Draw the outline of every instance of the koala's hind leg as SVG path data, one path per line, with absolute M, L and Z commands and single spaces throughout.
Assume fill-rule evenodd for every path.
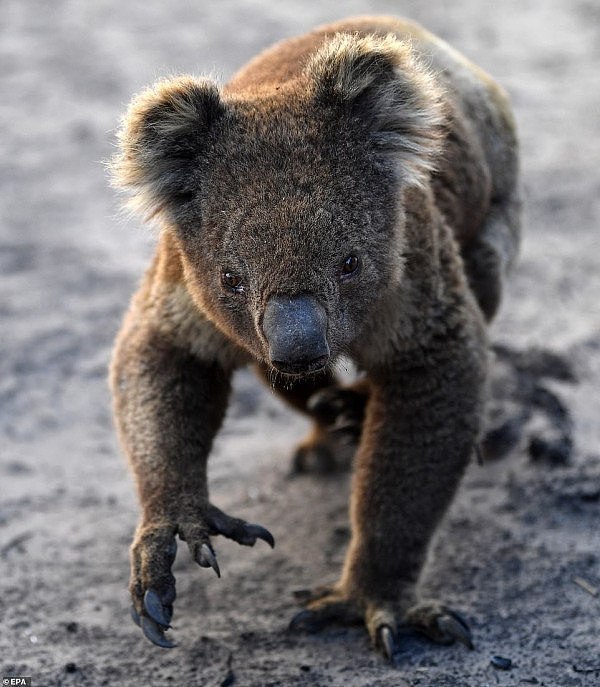
M 368 396 L 367 382 L 361 381 L 347 387 L 337 385 L 335 375 L 330 370 L 308 377 L 296 379 L 271 374 L 265 367 L 261 366 L 256 368 L 261 378 L 289 405 L 312 418 L 315 422 L 307 437 L 295 448 L 292 463 L 292 472 L 296 474 L 311 472 L 321 474 L 328 473 L 349 468 L 361 433 L 364 410 Z
M 516 190 L 504 198 L 494 200 L 481 228 L 472 241 L 462 248 L 462 255 L 469 284 L 487 321 L 491 321 L 499 308 L 504 280 L 516 257 L 520 245 L 521 223 L 521 202 Z

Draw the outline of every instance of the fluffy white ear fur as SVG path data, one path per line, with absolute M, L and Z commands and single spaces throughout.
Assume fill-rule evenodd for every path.
M 197 168 L 211 125 L 224 113 L 216 85 L 210 81 L 187 76 L 175 78 L 162 80 L 133 99 L 122 121 L 122 125 L 118 135 L 119 151 L 111 160 L 110 169 L 113 185 L 130 193 L 129 207 L 142 212 L 147 219 L 163 213 L 175 204 L 187 203 L 198 190 Z
M 443 143 L 446 119 L 441 90 L 430 72 L 416 60 L 408 43 L 398 40 L 393 34 L 361 36 L 340 32 L 321 47 L 308 62 L 305 72 L 314 83 L 316 102 L 338 103 L 364 119 L 370 127 L 373 143 L 380 152 L 383 163 L 394 168 L 403 182 L 408 185 L 422 185 L 436 165 Z

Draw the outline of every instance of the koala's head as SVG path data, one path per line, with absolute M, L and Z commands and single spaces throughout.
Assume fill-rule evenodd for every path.
M 218 327 L 257 357 L 283 372 L 292 374 L 317 370 L 355 343 L 375 303 L 402 280 L 403 224 L 402 189 L 425 183 L 442 143 L 444 119 L 440 95 L 428 74 L 414 62 L 409 47 L 394 38 L 338 34 L 312 55 L 298 75 L 288 81 L 249 88 L 219 88 L 211 81 L 185 77 L 162 81 L 133 100 L 120 133 L 120 153 L 112 163 L 116 184 L 132 191 L 132 202 L 148 216 L 156 216 L 177 235 L 188 288 L 200 308 Z

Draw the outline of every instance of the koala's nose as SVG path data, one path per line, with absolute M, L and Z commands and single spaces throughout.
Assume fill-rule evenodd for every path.
M 326 337 L 327 319 L 324 309 L 313 296 L 305 295 L 290 297 L 275 295 L 269 298 L 263 320 L 263 331 L 269 345 L 269 354 L 271 363 L 276 369 L 289 374 L 298 374 L 315 371 L 325 366 L 330 356 L 330 352 Z

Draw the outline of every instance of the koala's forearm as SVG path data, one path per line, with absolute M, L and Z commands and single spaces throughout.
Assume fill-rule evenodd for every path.
M 207 501 L 206 461 L 215 434 L 224 416 L 230 387 L 230 375 L 217 363 L 203 362 L 186 350 L 174 345 L 165 335 L 147 328 L 134 326 L 124 329 L 115 351 L 111 376 L 118 427 L 122 443 L 135 476 L 144 518 L 172 517 L 171 509 L 194 508 L 194 503 L 186 504 L 186 499 Z
M 131 615 L 146 637 L 156 645 L 167 648 L 174 645 L 163 633 L 170 625 L 176 593 L 174 576 L 171 571 L 177 549 L 176 537 L 185 542 L 194 561 L 203 568 L 211 568 L 220 577 L 220 570 L 210 537 L 219 534 L 249 547 L 260 538 L 273 547 L 274 539 L 265 528 L 228 515 L 209 502 L 207 484 L 207 459 L 215 435 L 224 416 L 230 387 L 231 368 L 218 361 L 217 336 L 205 319 L 189 317 L 194 311 L 185 307 L 187 300 L 180 290 L 182 285 L 154 279 L 152 269 L 133 302 L 117 341 L 111 373 L 116 416 L 122 443 L 136 479 L 142 512 L 131 548 L 131 573 L 129 587 L 132 600 Z
M 477 441 L 481 423 L 487 358 L 485 342 L 476 329 L 463 340 L 454 342 L 447 340 L 443 346 L 401 357 L 371 378 L 372 388 L 361 444 L 357 455 L 351 509 L 353 525 L 353 539 L 346 561 L 343 580 L 359 594 L 375 589 L 381 599 L 409 604 L 433 533 L 450 503 Z M 406 598 L 397 598 L 400 591 Z

